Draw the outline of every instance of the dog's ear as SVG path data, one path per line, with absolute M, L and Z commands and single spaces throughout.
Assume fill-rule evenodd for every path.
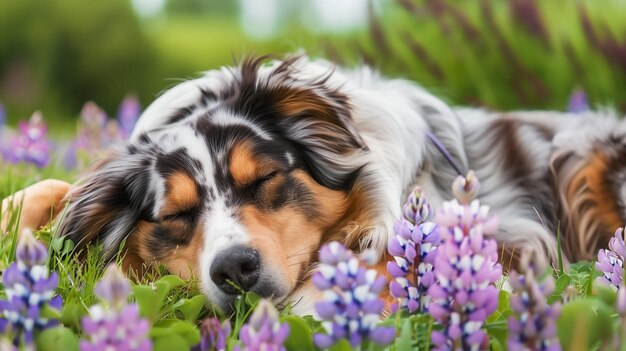
M 83 179 L 79 180 L 68 196 L 69 204 L 65 212 L 59 216 L 57 232 L 61 235 L 69 237 L 80 249 L 92 242 L 97 241 L 101 243 L 104 251 L 103 255 L 107 259 L 113 256 L 118 250 L 120 244 L 132 231 L 136 222 L 141 214 L 143 202 L 148 198 L 146 177 L 148 162 L 144 161 L 137 155 L 122 151 L 117 151 L 95 165 L 92 169 Z
M 351 108 L 346 97 L 338 92 L 325 88 L 321 83 L 315 83 L 308 87 L 298 88 L 292 87 L 276 88 L 275 100 L 275 108 L 281 118 L 280 122 L 285 137 L 298 147 L 302 151 L 305 163 L 313 177 L 321 184 L 334 190 L 344 190 L 350 187 L 364 164 L 363 153 L 367 148 L 354 125 L 351 114 Z
M 310 173 L 318 183 L 335 190 L 344 190 L 350 187 L 364 164 L 363 153 L 367 148 L 354 125 L 351 108 L 348 97 L 328 83 L 334 71 L 320 67 L 315 73 L 305 71 L 309 63 L 305 57 L 295 56 L 281 61 L 275 61 L 268 67 L 263 65 L 268 57 L 251 58 L 244 61 L 240 67 L 238 82 L 235 88 L 223 95 L 233 94 L 234 98 L 227 98 L 228 107 L 233 111 L 257 120 L 268 130 L 284 137 L 301 152 L 302 160 Z

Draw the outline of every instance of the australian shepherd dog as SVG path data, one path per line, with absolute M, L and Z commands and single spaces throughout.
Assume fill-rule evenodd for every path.
M 385 252 L 394 221 L 401 215 L 401 204 L 414 185 L 420 185 L 435 209 L 451 196 L 451 185 L 458 174 L 444 153 L 464 172 L 473 170 L 482 184 L 477 198 L 499 217 L 499 230 L 492 236 L 499 242 L 504 262 L 519 262 L 521 252 L 536 252 L 541 267 L 553 265 L 557 256 L 557 231 L 561 231 L 564 256 L 570 261 L 593 258 L 625 219 L 626 125 L 609 113 L 572 114 L 545 112 L 496 113 L 477 109 L 454 108 L 410 81 L 385 78 L 367 67 L 345 70 L 300 56 L 279 60 L 263 58 L 247 59 L 237 66 L 208 72 L 201 77 L 181 83 L 164 93 L 144 111 L 129 141 L 109 154 L 71 188 L 60 182 L 45 183 L 23 191 L 25 226 L 36 226 L 51 213 L 60 213 L 66 201 L 70 203 L 56 222 L 58 234 L 70 237 L 80 247 L 93 242 L 101 243 L 106 260 L 114 257 L 123 241 L 123 268 L 141 271 L 155 262 L 184 278 L 197 277 L 210 301 L 228 311 L 240 289 L 254 291 L 280 305 L 292 304 L 295 313 L 309 313 L 318 296 L 310 281 L 322 243 L 338 240 L 357 253 L 370 247 L 380 255 L 380 272 L 384 271 Z

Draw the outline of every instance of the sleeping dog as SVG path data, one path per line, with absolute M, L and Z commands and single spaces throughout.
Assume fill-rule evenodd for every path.
M 125 239 L 123 268 L 141 270 L 155 261 L 165 266 L 171 273 L 200 279 L 203 291 L 213 303 L 227 310 L 240 290 L 251 290 L 280 304 L 293 303 L 294 312 L 307 313 L 317 297 L 310 281 L 321 244 L 337 239 L 356 252 L 372 247 L 381 258 L 380 271 L 384 271 L 386 246 L 406 195 L 414 185 L 420 185 L 435 208 L 451 196 L 451 184 L 457 175 L 453 163 L 464 172 L 474 170 L 482 185 L 478 198 L 499 216 L 499 228 L 494 237 L 499 242 L 504 262 L 517 262 L 521 252 L 536 252 L 541 267 L 552 265 L 557 255 L 556 230 L 563 232 L 563 249 L 568 260 L 591 259 L 624 221 L 626 127 L 610 114 L 590 113 L 583 115 L 545 112 L 493 113 L 482 110 L 454 109 L 412 82 L 385 78 L 366 67 L 342 71 L 323 61 L 312 61 L 305 57 L 293 57 L 282 60 L 248 59 L 235 67 L 207 72 L 203 77 L 184 82 L 164 93 L 145 110 L 128 142 L 114 150 L 70 189 L 63 183 L 42 183 L 29 192 L 48 196 L 47 207 L 30 200 L 27 188 L 23 213 L 31 217 L 21 224 L 34 227 L 60 212 L 57 201 L 70 201 L 65 213 L 57 221 L 59 234 L 68 236 L 81 247 L 97 240 L 110 260 Z

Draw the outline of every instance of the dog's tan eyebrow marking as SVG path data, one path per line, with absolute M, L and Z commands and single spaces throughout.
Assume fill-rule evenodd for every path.
M 229 171 L 234 181 L 237 186 L 245 186 L 250 184 L 272 171 L 272 161 L 254 156 L 250 143 L 236 144 L 230 151 L 229 166 Z
M 166 215 L 173 214 L 196 207 L 200 204 L 200 200 L 198 196 L 198 190 L 195 181 L 188 175 L 182 172 L 176 172 L 166 178 L 166 196 L 165 203 L 161 211 L 161 215 Z

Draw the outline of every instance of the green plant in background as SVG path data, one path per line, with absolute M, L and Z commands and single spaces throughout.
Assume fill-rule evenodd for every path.
M 575 87 L 582 87 L 596 106 L 614 106 L 626 111 L 626 4 L 622 1 L 559 1 L 513 0 L 509 1 L 395 0 L 381 15 L 371 17 L 369 32 L 347 40 L 326 40 L 328 54 L 343 63 L 365 62 L 381 69 L 384 73 L 413 79 L 456 104 L 473 105 L 497 109 L 565 109 L 564 103 Z

